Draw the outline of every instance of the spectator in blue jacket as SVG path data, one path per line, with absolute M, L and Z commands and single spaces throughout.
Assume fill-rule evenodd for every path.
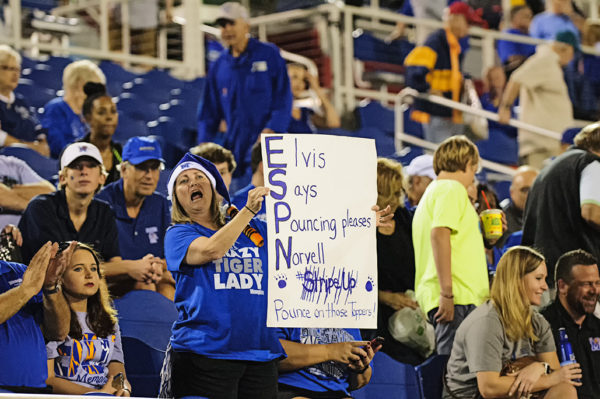
M 138 281 L 127 275 L 112 279 L 110 289 L 113 296 L 120 296 L 134 289 L 145 289 L 159 292 L 169 299 L 173 299 L 175 283 L 171 275 L 167 272 L 164 251 L 164 235 L 171 221 L 169 203 L 165 196 L 155 191 L 160 175 L 160 170 L 164 168 L 164 161 L 159 143 L 155 139 L 147 137 L 133 137 L 128 140 L 123 149 L 123 161 L 120 165 L 121 179 L 106 186 L 96 197 L 109 203 L 115 213 L 120 252 L 123 259 L 135 260 L 148 259 L 154 266 L 162 271 L 162 277 L 158 282 L 146 281 Z
M 583 22 L 583 17 L 574 11 L 572 0 L 547 0 L 547 11 L 536 15 L 531 22 L 529 32 L 532 37 L 548 40 L 553 40 L 558 33 L 564 31 L 571 31 L 577 38 L 580 43 L 581 37 L 577 25 Z
M 508 77 L 510 73 L 520 66 L 527 58 L 535 53 L 535 45 L 515 42 L 507 40 L 497 40 L 497 50 L 501 61 L 505 68 Z M 529 28 L 533 14 L 531 9 L 526 5 L 522 5 L 511 8 L 510 13 L 510 28 L 503 32 L 517 35 L 529 36 Z
M 83 87 L 87 82 L 92 82 L 106 84 L 106 78 L 98 66 L 89 60 L 79 60 L 67 65 L 63 72 L 63 84 L 64 96 L 53 99 L 44 106 L 44 113 L 41 119 L 42 126 L 47 130 L 48 140 L 52 157 L 58 158 L 62 150 L 69 144 L 84 137 L 89 130 L 82 112 L 83 104 L 86 98 Z
M 16 95 L 14 92 L 19 82 L 21 67 L 21 55 L 8 45 L 0 45 L 0 147 L 7 146 L 14 144 L 22 144 L 46 156 L 50 153 L 46 138 L 45 132 L 34 114 L 31 113 L 28 105 L 22 96 Z
M 224 147 L 232 151 L 238 164 L 231 189 L 235 191 L 249 182 L 251 173 L 249 167 L 250 149 L 258 139 L 261 132 L 285 132 L 289 125 L 291 114 L 292 96 L 285 62 L 279 53 L 279 49 L 272 44 L 264 43 L 249 37 L 248 11 L 238 3 L 228 2 L 221 6 L 217 20 L 221 30 L 221 37 L 227 48 L 217 60 L 209 72 L 198 112 L 198 142 L 221 141 Z M 224 137 L 219 138 L 219 126 L 223 119 L 227 125 Z

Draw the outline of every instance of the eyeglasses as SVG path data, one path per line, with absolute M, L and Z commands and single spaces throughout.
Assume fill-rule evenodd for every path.
M 216 21 L 216 25 L 222 28 L 226 27 L 228 25 L 235 25 L 235 21 L 233 20 L 222 18 Z
M 164 170 L 164 164 L 161 162 L 157 160 L 149 160 L 151 161 L 146 161 L 136 165 L 133 165 L 135 169 L 141 172 L 143 172 L 148 173 L 149 171 Z
M 0 65 L 0 70 L 14 72 L 19 72 L 21 71 L 21 67 L 14 67 L 6 65 Z

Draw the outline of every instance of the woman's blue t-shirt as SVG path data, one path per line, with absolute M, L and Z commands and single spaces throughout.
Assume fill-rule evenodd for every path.
M 266 245 L 259 248 L 242 233 L 233 246 L 223 258 L 201 265 L 187 265 L 184 261 L 189 245 L 198 237 L 211 237 L 216 231 L 194 224 L 176 224 L 168 229 L 165 238 L 165 253 L 168 269 L 176 280 L 175 302 L 179 315 L 173 326 L 172 347 L 178 351 L 189 351 L 209 358 L 254 361 L 268 361 L 284 356 L 283 348 L 279 342 L 275 328 L 266 328 L 267 300 L 267 263 L 268 259 Z M 266 239 L 266 224 L 252 220 L 251 225 Z

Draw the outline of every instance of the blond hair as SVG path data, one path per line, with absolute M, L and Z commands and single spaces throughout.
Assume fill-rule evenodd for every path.
M 544 256 L 529 247 L 521 246 L 516 246 L 511 248 L 503 255 L 498 264 L 494 280 L 491 288 L 490 297 L 499 316 L 507 336 L 511 341 L 516 342 L 523 338 L 527 338 L 533 341 L 538 341 L 539 339 L 534 332 L 532 320 L 532 311 L 524 283 L 524 276 L 536 270 L 544 260 Z
M 588 151 L 600 152 L 600 123 L 597 122 L 586 126 L 575 136 L 574 140 L 574 144 L 578 147 Z
M 0 45 L 0 63 L 4 63 L 9 59 L 15 59 L 18 64 L 21 65 L 22 60 L 21 56 L 18 52 L 8 45 L 4 44 Z
M 393 211 L 402 206 L 403 188 L 403 178 L 402 165 L 396 161 L 385 158 L 377 158 L 377 190 L 378 194 L 377 201 L 377 205 L 382 209 L 389 205 Z
M 466 171 L 467 166 L 470 164 L 477 164 L 479 161 L 479 153 L 477 148 L 465 135 L 457 135 L 444 140 L 435 151 L 433 159 L 434 172 L 438 175 L 443 171 L 449 172 Z
M 177 197 L 175 186 L 172 193 L 172 198 L 171 219 L 173 224 L 189 224 L 194 222 L 184 209 Z M 211 186 L 212 195 L 211 199 L 210 210 L 214 223 L 219 227 L 225 226 L 225 220 L 223 215 L 219 208 L 219 201 L 215 189 Z M 177 180 L 174 185 L 177 186 Z
M 66 66 L 63 72 L 62 80 L 63 84 L 63 89 L 67 90 L 75 88 L 79 85 L 83 86 L 87 82 L 93 82 L 105 84 L 106 82 L 106 77 L 100 68 L 92 62 L 88 60 L 79 60 L 71 63 Z

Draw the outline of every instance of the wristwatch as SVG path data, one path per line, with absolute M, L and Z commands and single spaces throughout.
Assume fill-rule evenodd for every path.
M 547 375 L 551 373 L 552 371 L 551 367 L 550 367 L 549 363 L 546 362 L 542 362 L 543 366 L 544 366 L 545 374 Z

